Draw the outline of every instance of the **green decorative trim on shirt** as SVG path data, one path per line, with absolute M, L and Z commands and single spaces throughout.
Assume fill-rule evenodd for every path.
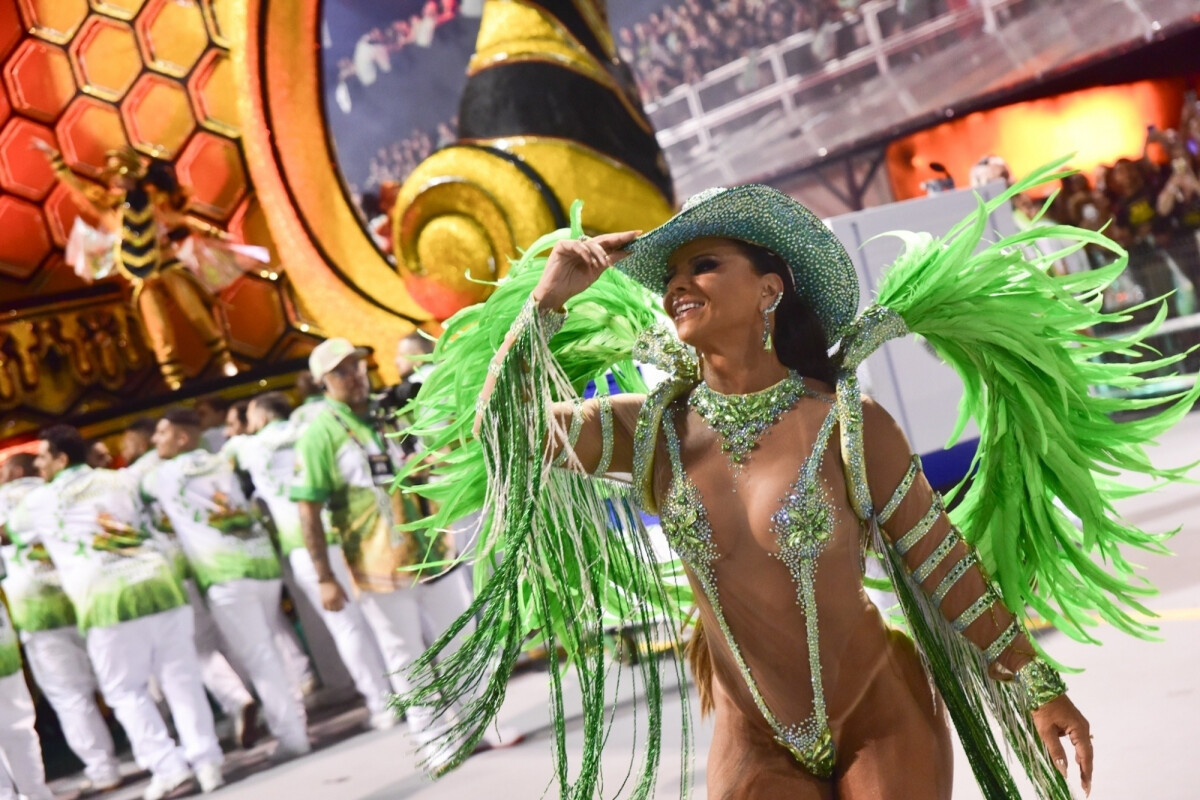
M 75 609 L 67 595 L 60 590 L 23 595 L 19 598 L 10 598 L 10 609 L 14 626 L 18 631 L 35 632 L 73 626 L 77 624 Z
M 78 607 L 79 627 L 83 633 L 93 628 L 110 627 L 120 623 L 153 615 L 185 605 L 187 598 L 180 584 L 172 574 L 165 572 L 152 578 L 131 583 L 116 581 L 111 585 L 98 587 L 86 598 L 86 604 Z
M 240 579 L 267 580 L 281 577 L 281 569 L 278 561 L 273 557 L 247 557 L 242 554 L 216 554 L 204 560 L 191 560 L 191 568 L 198 586 L 205 591 L 211 586 Z

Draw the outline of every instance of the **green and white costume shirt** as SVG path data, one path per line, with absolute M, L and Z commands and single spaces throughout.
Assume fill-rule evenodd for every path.
M 62 586 L 61 579 L 44 546 L 40 543 L 28 548 L 10 544 L 0 548 L 0 555 L 4 560 L 8 572 L 2 583 L 11 611 L 13 625 L 20 631 L 33 632 L 73 626 L 77 623 L 75 611 Z M 29 492 L 43 485 L 44 481 L 37 477 L 27 477 L 14 480 L 0 486 L 0 526 L 2 526 Z
M 280 566 L 269 537 L 257 511 L 246 497 L 235 473 L 227 458 L 197 449 L 163 462 L 141 480 L 141 498 L 148 508 L 159 509 L 177 538 L 199 587 L 204 591 L 212 585 L 244 578 L 264 580 L 281 577 Z
M 131 464 L 123 468 L 122 472 L 130 478 L 136 487 L 146 475 L 161 464 L 162 460 L 154 449 L 150 449 Z
M 339 539 L 357 585 L 365 591 L 387 592 L 442 573 L 453 556 L 452 539 L 444 532 L 428 530 L 401 530 L 397 525 L 423 517 L 412 498 L 400 491 L 388 492 L 396 472 L 405 457 L 395 438 L 385 437 L 343 403 L 326 398 L 324 412 L 315 416 L 300 435 L 296 445 L 296 475 L 290 491 L 291 500 L 324 503 L 322 518 L 327 531 Z M 427 567 L 419 573 L 405 569 L 420 564 L 441 565 Z
M 303 433 L 310 423 L 326 409 L 326 398 L 320 395 L 309 397 L 299 406 L 293 410 L 287 421 L 290 426 L 294 428 L 297 435 Z
M 137 501 L 136 489 L 122 473 L 79 465 L 60 472 L 52 481 L 29 492 L 9 518 L 6 526 L 15 542 L 22 548 L 42 544 L 57 569 L 64 589 L 73 604 L 79 628 L 107 627 L 175 608 L 186 603 L 186 597 L 164 554 L 153 544 L 141 504 Z
M 296 468 L 295 447 L 300 431 L 288 421 L 274 420 L 253 435 L 235 437 L 227 442 L 222 451 L 234 467 L 248 473 L 255 488 L 256 495 L 266 504 L 275 527 L 281 552 L 284 556 L 305 546 L 297 503 L 290 498 L 290 491 Z M 333 545 L 338 541 L 332 529 L 326 527 L 327 541 Z
M 4 604 L 0 602 L 0 678 L 8 677 L 19 672 L 22 667 L 20 648 L 17 635 Z
M 176 576 L 182 582 L 191 578 L 189 566 L 170 521 L 160 506 L 154 502 L 148 502 L 141 497 L 148 522 L 148 528 L 153 537 L 153 542 L 163 553 L 171 565 Z M 152 448 L 121 471 L 140 494 L 140 485 L 143 478 L 164 462 Z

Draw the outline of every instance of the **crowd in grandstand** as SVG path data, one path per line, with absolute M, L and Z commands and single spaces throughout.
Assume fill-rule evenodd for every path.
M 813 31 L 812 55 L 818 64 L 839 56 L 845 43 L 839 40 L 838 28 L 857 26 L 861 19 L 860 7 L 865 0 L 685 0 L 680 4 L 668 5 L 642 21 L 619 29 L 616 42 L 622 59 L 632 67 L 644 101 L 657 100 L 679 85 L 694 83 L 709 72 L 798 32 Z M 889 33 L 916 25 L 938 14 L 967 7 L 976 0 L 899 0 L 889 15 Z
M 1150 125 L 1142 155 L 1098 166 L 1090 176 L 1079 172 L 1064 178 L 1045 215 L 1050 221 L 1102 231 L 1130 253 L 1130 267 L 1106 293 L 1107 310 L 1118 310 L 1171 292 L 1170 305 L 1177 316 L 1196 311 L 1195 285 L 1200 282 L 1200 107 L 1193 93 L 1188 95 L 1178 129 L 1160 130 Z M 1100 247 L 1091 247 L 1063 261 L 1062 268 L 1072 271 L 1105 266 L 1112 256 Z M 973 185 L 1008 176 L 1008 166 L 998 156 L 987 156 L 972 170 Z M 1038 199 L 1021 196 L 1014 203 L 1017 214 L 1026 221 L 1036 219 L 1042 205 Z

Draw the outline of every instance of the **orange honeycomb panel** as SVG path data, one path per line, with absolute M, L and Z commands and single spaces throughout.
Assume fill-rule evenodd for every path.
M 22 36 L 25 29 L 18 12 L 14 0 L 0 0 L 0 59 L 6 57 Z
M 142 151 L 166 158 L 173 158 L 190 135 L 195 125 L 195 121 L 187 94 L 183 87 L 174 81 L 157 75 L 145 74 L 139 79 L 122 104 L 121 111 L 131 143 Z
M 62 49 L 54 45 L 34 39 L 27 39 L 20 46 L 4 68 L 4 78 L 13 107 L 36 119 L 52 123 L 75 94 L 75 82 L 68 57 Z
M 113 106 L 89 97 L 78 97 L 69 107 L 55 128 L 65 160 L 73 169 L 94 178 L 99 178 L 105 164 L 105 152 L 127 145 L 120 114 Z
M 5 92 L 0 92 L 0 126 L 9 118 L 11 111 L 11 107 L 9 103 Z M 0 0 L 1 3 L 5 0 Z
M 70 47 L 70 53 L 77 77 L 84 91 L 108 100 L 118 101 L 128 90 L 141 71 L 142 64 L 133 30 L 125 23 L 97 16 L 89 20 Z
M 0 195 L 0 231 L 21 231 L 21 236 L 0 236 L 0 273 L 23 280 L 30 276 L 51 250 L 52 244 L 43 215 L 38 206 L 12 196 Z
M 231 45 L 229 34 L 233 29 L 234 8 L 237 0 L 201 0 L 205 20 L 209 27 L 210 34 L 214 43 L 227 48 Z
M 91 210 L 80 205 L 75 196 L 65 185 L 59 184 L 42 206 L 48 223 L 50 232 L 56 246 L 65 247 L 76 218 L 82 215 L 87 223 L 95 225 L 96 221 L 92 216 Z
M 154 69 L 175 77 L 185 77 L 209 45 L 209 38 L 205 28 L 203 13 L 195 0 L 150 0 L 145 9 L 139 16 L 136 25 L 146 62 Z
M 280 259 L 271 236 L 265 214 L 256 196 L 252 195 L 245 199 L 228 223 L 228 229 L 235 238 L 244 243 L 267 247 L 270 252 L 272 266 L 280 263 Z
M 29 30 L 35 35 L 51 41 L 64 44 L 70 40 L 89 13 L 87 0 L 18 0 L 21 13 Z
M 91 0 L 92 7 L 97 11 L 109 16 L 124 20 L 132 20 L 144 4 L 146 0 Z
M 282 287 L 277 283 L 251 276 L 246 276 L 239 279 L 222 294 L 222 299 L 226 305 L 231 347 L 238 354 L 257 359 L 265 357 L 286 330 L 286 320 L 279 291 Z
M 33 146 L 36 140 L 55 147 L 54 135 L 48 128 L 25 119 L 15 118 L 0 133 L 0 187 L 31 200 L 42 200 L 54 186 L 56 179 L 48 160 Z
M 177 172 L 181 183 L 192 188 L 192 208 L 213 218 L 224 220 L 230 216 L 246 189 L 246 177 L 239 149 L 233 141 L 201 130 L 189 143 L 176 162 Z
M 238 135 L 238 118 L 237 95 L 233 74 L 233 64 L 225 53 L 214 49 L 205 55 L 189 81 L 189 90 L 192 97 L 197 115 L 202 125 L 230 136 Z

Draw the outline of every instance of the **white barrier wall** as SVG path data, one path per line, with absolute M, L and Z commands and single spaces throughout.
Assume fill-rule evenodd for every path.
M 943 450 L 956 422 L 962 389 L 958 376 L 913 335 L 887 343 L 865 363 L 860 375 L 865 391 L 884 406 L 898 421 L 916 452 L 922 456 L 932 484 L 942 487 L 954 482 L 964 475 L 979 435 L 973 423 L 964 431 L 958 447 L 948 452 Z M 977 205 L 976 193 L 988 200 L 1004 191 L 1004 183 L 997 181 L 979 190 L 963 189 L 864 210 L 826 220 L 846 247 L 856 267 L 860 283 L 860 310 L 872 302 L 881 276 L 899 254 L 901 247 L 899 239 L 880 236 L 894 230 L 924 231 L 943 236 L 953 225 L 974 211 Z M 1010 211 L 1006 206 L 991 215 L 988 238 L 994 241 L 1017 231 Z

